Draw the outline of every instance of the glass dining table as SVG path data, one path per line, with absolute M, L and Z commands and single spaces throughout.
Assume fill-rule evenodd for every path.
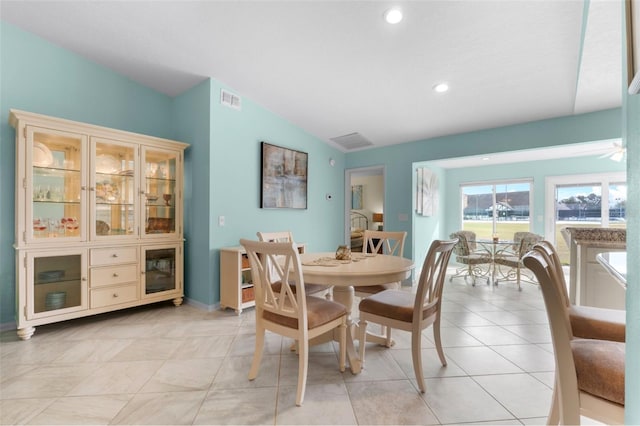
M 500 279 L 509 279 L 509 272 L 503 274 L 500 270 L 499 263 L 496 261 L 500 258 L 513 258 L 512 260 L 517 261 L 517 254 L 513 251 L 514 241 L 507 240 L 485 239 L 477 239 L 476 242 L 477 251 L 481 254 L 486 254 L 488 267 L 487 276 L 487 285 L 491 284 L 495 286 L 497 285 Z

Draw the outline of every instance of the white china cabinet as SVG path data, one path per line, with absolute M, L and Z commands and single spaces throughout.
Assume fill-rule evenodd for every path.
M 16 254 L 16 319 L 19 337 L 29 339 L 35 331 L 35 326 L 165 300 L 172 300 L 177 307 L 183 302 L 183 156 L 188 144 L 20 111 L 11 109 L 9 122 L 16 130 L 15 244 Z

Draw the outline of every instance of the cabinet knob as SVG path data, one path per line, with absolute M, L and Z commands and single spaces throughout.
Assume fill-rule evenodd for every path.
M 90 189 L 89 187 L 90 191 L 95 191 L 95 187 L 90 187 Z
M 86 277 L 82 277 L 81 280 L 83 281 L 87 281 L 87 278 Z
M 113 298 L 117 298 L 118 296 L 117 292 L 116 294 L 115 292 L 113 295 Z
M 113 277 L 117 277 L 120 275 L 117 273 L 113 273 Z
M 88 188 L 85 186 L 81 186 L 81 190 L 85 190 Z
M 119 256 L 117 255 L 119 254 L 116 253 L 112 254 L 113 259 L 114 258 L 117 258 Z

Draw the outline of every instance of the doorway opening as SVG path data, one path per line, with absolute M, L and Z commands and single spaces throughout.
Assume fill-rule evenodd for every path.
M 358 216 L 364 216 L 368 220 L 352 225 L 359 228 L 362 227 L 372 230 L 384 229 L 385 195 L 385 166 L 370 166 L 370 167 L 347 169 L 345 171 L 345 207 L 344 234 L 345 244 L 351 245 L 352 221 L 351 222 L 352 212 L 357 213 Z

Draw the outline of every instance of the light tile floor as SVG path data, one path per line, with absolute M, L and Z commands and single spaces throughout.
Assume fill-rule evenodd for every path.
M 431 328 L 424 331 L 423 360 L 427 392 L 419 394 L 412 369 L 409 334 L 394 331 L 396 345 L 390 349 L 370 344 L 367 350 L 365 370 L 359 375 L 338 372 L 336 345 L 330 343 L 312 348 L 304 406 L 295 407 L 297 358 L 289 349 L 291 342 L 274 334 L 267 335 L 265 353 L 258 378 L 254 382 L 247 379 L 254 343 L 254 311 L 250 308 L 237 317 L 233 311 L 205 312 L 187 304 L 177 308 L 167 303 L 38 327 L 30 341 L 18 341 L 13 330 L 0 334 L 0 419 L 2 424 L 211 424 L 449 424 L 472 423 L 507 424 L 544 424 L 550 406 L 554 365 L 551 342 L 541 293 L 535 285 L 524 284 L 520 293 L 514 284 L 504 283 L 494 288 L 483 285 L 471 286 L 461 279 L 446 282 L 443 306 L 442 338 L 449 366 L 441 367 L 433 344 Z

